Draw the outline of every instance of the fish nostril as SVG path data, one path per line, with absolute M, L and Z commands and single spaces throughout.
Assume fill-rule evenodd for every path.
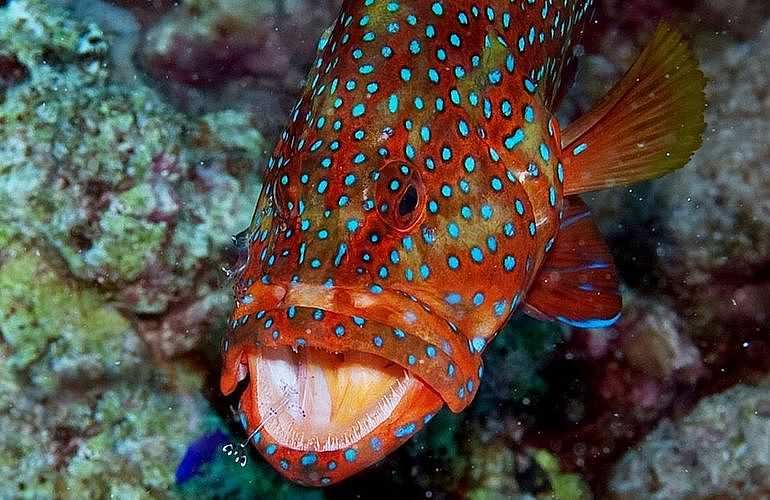
M 268 193 L 272 202 L 272 206 L 275 216 L 283 222 L 296 218 L 298 214 L 297 207 L 293 200 L 292 188 L 289 176 L 285 175 L 276 176 L 270 184 Z

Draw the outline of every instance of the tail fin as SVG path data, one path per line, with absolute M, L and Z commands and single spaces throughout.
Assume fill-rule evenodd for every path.
M 705 77 L 698 68 L 697 60 L 680 34 L 665 24 L 660 24 L 650 42 L 627 73 L 598 106 L 566 128 L 562 136 L 563 149 L 569 160 L 564 182 L 565 194 L 570 195 L 616 186 L 625 185 L 663 175 L 683 166 L 701 144 L 704 129 Z

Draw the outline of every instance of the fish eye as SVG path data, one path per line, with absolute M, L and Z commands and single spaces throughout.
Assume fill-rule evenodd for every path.
M 407 163 L 399 161 L 387 163 L 379 172 L 377 178 L 377 186 L 376 190 L 378 213 L 385 222 L 399 230 L 406 231 L 413 227 L 421 217 L 425 202 L 424 187 L 419 172 Z
M 403 217 L 408 215 L 414 211 L 417 207 L 418 201 L 418 196 L 416 186 L 410 185 L 402 196 L 398 206 L 398 215 Z

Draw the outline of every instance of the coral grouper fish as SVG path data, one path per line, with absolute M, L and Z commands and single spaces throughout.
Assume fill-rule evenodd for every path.
M 591 13 L 593 0 L 403 0 L 349 0 L 320 44 L 319 55 L 268 167 L 252 224 L 241 239 L 246 253 L 235 282 L 235 303 L 223 349 L 222 391 L 227 395 L 247 378 L 239 406 L 252 445 L 285 477 L 306 485 L 325 485 L 339 481 L 381 459 L 414 435 L 445 405 L 458 413 L 473 401 L 482 377 L 482 353 L 515 309 L 578 327 L 605 327 L 617 320 L 621 308 L 617 272 L 579 193 L 650 179 L 683 166 L 700 144 L 703 128 L 704 80 L 690 51 L 676 32 L 662 25 L 625 77 L 594 110 L 561 131 L 553 112 L 567 85 L 573 49 Z

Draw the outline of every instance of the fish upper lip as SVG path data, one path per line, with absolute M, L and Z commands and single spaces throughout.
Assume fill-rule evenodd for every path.
M 302 283 L 289 283 L 285 285 L 272 285 L 282 290 L 281 299 L 269 304 L 262 303 L 259 309 L 264 311 L 275 310 L 285 310 L 293 306 L 319 309 L 332 313 L 351 317 L 355 316 L 374 321 L 390 328 L 399 328 L 405 331 L 414 331 L 418 316 L 427 316 L 436 320 L 450 336 L 464 343 L 468 340 L 461 332 L 452 329 L 446 319 L 435 311 L 430 305 L 397 288 L 391 287 L 386 288 L 379 285 L 373 285 L 369 287 L 360 287 L 332 286 Z M 392 320 L 377 312 L 376 306 L 389 303 L 395 304 L 401 308 L 393 307 L 391 312 L 398 310 L 402 313 L 400 320 Z M 410 321 L 407 317 L 410 305 L 415 309 L 415 318 Z
M 231 330 L 238 331 L 251 315 L 260 318 L 269 312 L 288 311 L 291 307 L 318 309 L 350 318 L 361 318 L 389 329 L 398 330 L 417 339 L 424 345 L 423 349 L 432 348 L 440 352 L 457 371 L 457 380 L 475 378 L 477 370 L 481 364 L 480 352 L 475 351 L 469 339 L 436 312 L 433 308 L 401 290 L 373 285 L 369 287 L 349 287 L 302 283 L 290 283 L 283 285 L 273 285 L 286 292 L 280 301 L 275 300 L 276 296 L 255 290 L 253 296 L 271 297 L 267 304 L 254 302 L 234 308 L 230 322 Z M 429 381 L 438 376 L 437 370 L 439 365 L 430 364 L 429 372 L 424 372 L 423 381 L 441 396 L 454 412 L 461 411 L 473 398 L 458 396 L 456 391 L 448 389 L 450 381 L 440 382 L 441 390 Z M 408 370 L 422 372 L 421 365 L 412 365 L 399 357 L 386 356 Z M 324 344 L 314 340 L 303 339 L 308 345 L 331 351 Z M 281 345 L 290 345 L 284 334 L 274 342 Z M 251 286 L 247 293 L 254 287 L 270 287 L 261 282 Z M 351 346 L 349 350 L 360 350 L 364 352 L 377 353 Z M 440 365 L 441 370 L 446 371 L 447 367 Z M 293 347 L 296 339 L 291 339 Z
M 245 317 L 263 312 L 287 310 L 291 307 L 302 307 L 318 309 L 349 317 L 359 317 L 376 322 L 389 328 L 398 328 L 417 335 L 421 329 L 420 320 L 435 320 L 436 335 L 425 335 L 421 337 L 442 348 L 450 354 L 463 352 L 470 342 L 458 329 L 451 326 L 449 321 L 435 311 L 434 307 L 397 288 L 391 287 L 386 288 L 376 284 L 365 287 L 332 286 L 306 283 L 266 284 L 258 282 L 253 284 L 237 300 L 230 319 L 232 327 Z M 389 308 L 375 308 L 387 303 L 394 304 Z M 397 314 L 401 316 L 397 321 L 392 317 Z M 382 313 L 391 313 L 385 318 Z M 251 300 L 243 301 L 250 296 Z M 410 319 L 410 312 L 414 315 Z

